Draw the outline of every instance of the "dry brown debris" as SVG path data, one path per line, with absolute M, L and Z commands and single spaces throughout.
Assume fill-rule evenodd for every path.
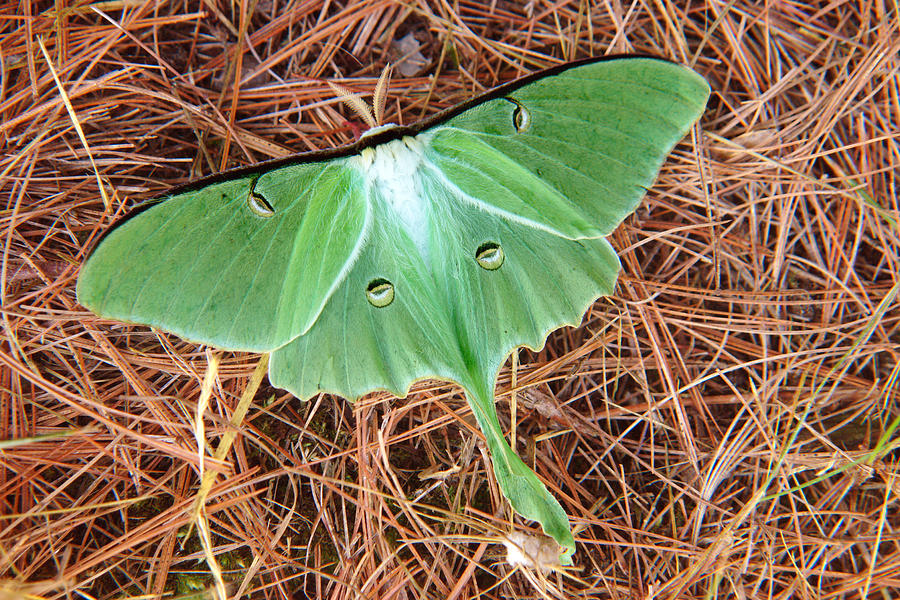
M 409 598 L 604 597 L 615 598 L 885 598 L 900 586 L 896 457 L 898 405 L 898 176 L 900 160 L 900 33 L 896 2 L 838 1 L 814 6 L 789 2 L 435 2 L 258 0 L 251 2 L 23 2 L 0 8 L 0 174 L 2 235 L 0 385 L 0 597 L 98 598 L 179 596 L 214 590 L 198 537 L 186 537 L 201 467 L 222 472 L 205 503 L 212 541 L 228 592 L 268 598 Z M 580 539 L 576 569 L 566 574 L 512 572 L 499 542 L 513 516 L 487 473 L 486 458 L 458 389 L 424 382 L 403 402 L 376 394 L 353 406 L 329 396 L 302 403 L 279 390 L 262 388 L 226 460 L 199 459 L 194 418 L 209 354 L 173 336 L 97 318 L 75 303 L 74 283 L 86 250 L 130 205 L 192 177 L 297 151 L 335 146 L 353 137 L 328 81 L 369 93 L 386 63 L 416 58 L 394 74 L 386 120 L 411 122 L 501 82 L 562 60 L 621 52 L 652 53 L 691 65 L 708 79 L 714 92 L 700 128 L 677 148 L 641 209 L 612 235 L 625 267 L 615 296 L 596 302 L 580 328 L 558 331 L 540 353 L 521 352 L 514 379 L 504 370 L 498 388 L 505 405 L 515 380 L 518 447 L 562 500 Z M 259 357 L 224 354 L 205 420 L 206 441 L 214 448 Z

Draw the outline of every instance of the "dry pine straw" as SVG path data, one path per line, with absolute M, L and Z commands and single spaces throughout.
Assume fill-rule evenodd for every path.
M 0 596 L 105 597 L 202 591 L 213 583 L 197 534 L 186 535 L 202 469 L 222 472 L 205 500 L 210 538 L 228 593 L 247 592 L 259 597 L 410 598 L 520 597 L 883 597 L 900 583 L 896 517 L 897 309 L 898 18 L 896 4 L 852 1 L 814 8 L 794 3 L 409 2 L 290 2 L 265 0 L 247 3 L 6 3 L 0 11 L 0 185 L 3 191 L 0 431 Z M 224 353 L 204 417 L 200 460 L 194 417 L 211 352 L 166 334 L 97 318 L 75 304 L 74 282 L 86 249 L 130 205 L 194 176 L 295 151 L 339 145 L 353 135 L 327 81 L 370 92 L 385 62 L 404 63 L 403 52 L 426 60 L 421 72 L 394 76 L 387 119 L 409 123 L 495 84 L 557 61 L 610 52 L 647 52 L 690 64 L 710 81 L 714 93 L 701 125 L 676 149 L 644 204 L 612 237 L 624 270 L 615 295 L 596 302 L 579 328 L 557 331 L 540 353 L 524 351 L 499 376 L 500 410 L 507 427 L 514 399 L 518 450 L 560 497 L 580 538 L 576 569 L 566 574 L 511 573 L 496 542 L 513 516 L 496 490 L 476 428 L 457 388 L 424 381 L 402 402 L 377 393 L 354 406 L 329 396 L 302 402 L 263 384 L 224 460 L 210 458 L 259 357 Z

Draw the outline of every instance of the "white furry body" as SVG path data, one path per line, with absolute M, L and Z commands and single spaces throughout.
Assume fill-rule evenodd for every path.
M 400 139 L 364 149 L 357 159 L 358 163 L 366 178 L 370 199 L 380 198 L 395 217 L 404 230 L 413 241 L 423 257 L 427 259 L 429 250 L 428 241 L 432 213 L 430 204 L 424 193 L 421 179 L 424 172 L 422 164 L 425 160 L 422 143 L 414 137 L 405 137 Z

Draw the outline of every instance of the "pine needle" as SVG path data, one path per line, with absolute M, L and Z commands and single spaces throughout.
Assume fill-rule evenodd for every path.
M 900 28 L 895 5 L 881 2 L 781 3 L 732 0 L 723 3 L 447 2 L 406 4 L 376 0 L 342 3 L 315 0 L 290 4 L 249 3 L 242 21 L 231 5 L 154 2 L 106 3 L 103 16 L 86 5 L 20 3 L 0 36 L 0 184 L 4 192 L 0 365 L 0 460 L 4 475 L 0 514 L 0 595 L 181 598 L 191 593 L 281 598 L 609 598 L 818 597 L 845 600 L 895 596 L 900 559 L 896 544 L 900 432 L 898 158 L 900 154 Z M 403 400 L 378 392 L 351 404 L 324 394 L 304 403 L 266 384 L 264 363 L 255 354 L 221 352 L 213 385 L 204 348 L 176 336 L 97 317 L 76 303 L 77 268 L 125 204 L 136 205 L 219 164 L 237 167 L 298 151 L 333 148 L 353 140 L 338 95 L 367 126 L 416 121 L 535 69 L 608 52 L 644 52 L 689 64 L 710 82 L 714 94 L 700 125 L 673 152 L 639 209 L 609 236 L 623 267 L 615 293 L 589 307 L 580 326 L 553 331 L 540 351 L 521 350 L 499 373 L 496 390 L 503 427 L 572 517 L 578 540 L 577 569 L 559 572 L 506 563 L 502 535 L 536 532 L 532 524 L 509 519 L 460 390 L 438 381 L 420 381 Z M 404 61 L 407 35 L 415 37 L 418 68 L 403 75 L 384 67 Z M 375 92 L 370 106 L 348 88 Z M 193 522 L 200 536 L 183 537 Z

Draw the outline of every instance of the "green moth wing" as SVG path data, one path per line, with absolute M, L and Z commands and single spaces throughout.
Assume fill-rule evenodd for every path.
M 232 172 L 179 191 L 109 232 L 83 267 L 78 286 L 79 302 L 103 316 L 148 324 L 224 348 L 271 352 L 270 381 L 304 399 L 322 390 L 352 399 L 377 388 L 403 397 L 414 380 L 435 377 L 461 384 L 491 451 L 498 484 L 517 512 L 535 521 L 564 548 L 563 563 L 568 563 L 575 543 L 563 508 L 507 444 L 493 404 L 495 375 L 510 352 L 522 344 L 538 350 L 551 330 L 577 322 L 592 301 L 613 290 L 620 263 L 604 237 L 638 205 L 666 156 L 704 109 L 709 92 L 706 82 L 690 70 L 660 59 L 631 57 L 574 62 L 518 80 L 411 127 L 381 127 L 350 146 Z
M 233 350 L 268 351 L 284 344 L 308 330 L 362 248 L 369 211 L 359 174 L 338 164 L 303 163 L 265 172 L 254 172 L 199 187 L 193 186 L 154 203 L 109 232 L 82 267 L 77 286 L 78 301 L 97 314 L 172 331 L 185 338 Z
M 489 446 L 498 483 L 518 513 L 541 523 L 546 532 L 567 548 L 575 548 L 563 509 L 506 442 L 494 407 L 493 384 L 496 374 L 509 352 L 521 344 L 540 349 L 547 334 L 562 324 L 576 324 L 598 294 L 611 292 L 620 263 L 605 238 L 572 240 L 488 213 L 461 200 L 436 181 L 425 178 L 427 195 L 439 208 L 430 220 L 429 260 L 424 260 L 411 235 L 397 235 L 398 227 L 388 210 L 376 210 L 370 242 L 309 332 L 272 353 L 269 372 L 271 382 L 303 398 L 325 390 L 353 399 L 377 386 L 402 397 L 414 380 L 432 376 L 461 383 Z M 362 292 L 375 280 L 388 282 L 394 288 L 392 303 L 376 308 Z M 492 247 L 502 252 L 502 263 L 479 261 L 479 248 Z
M 402 397 L 415 380 L 432 376 L 464 383 L 474 379 L 491 381 L 510 351 L 521 344 L 540 349 L 547 334 L 561 325 L 576 323 L 599 294 L 611 293 L 620 263 L 605 238 L 572 240 L 511 220 L 502 219 L 466 202 L 436 179 L 422 178 L 423 188 L 433 205 L 426 232 L 429 254 L 425 259 L 415 241 L 396 221 L 396 216 L 381 202 L 377 203 L 368 244 L 309 332 L 273 352 L 270 365 L 270 381 L 304 398 L 326 390 L 353 399 L 377 387 Z M 364 292 L 374 280 L 392 285 L 393 299 L 387 306 L 377 307 Z M 494 247 L 503 254 L 499 265 L 479 263 L 479 251 Z
M 700 77 L 678 66 L 656 60 L 636 59 L 596 63 L 563 71 L 548 81 L 542 80 L 466 111 L 430 132 L 429 158 L 451 183 L 484 208 L 572 238 L 597 237 L 609 234 L 637 205 L 658 172 L 664 157 L 705 105 L 708 88 Z

